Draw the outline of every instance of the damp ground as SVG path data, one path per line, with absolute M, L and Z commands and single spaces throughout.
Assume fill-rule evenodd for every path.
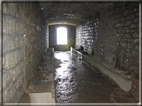
M 121 89 L 111 82 L 105 77 L 96 69 L 95 69 L 89 65 L 84 61 L 83 60 L 79 60 L 76 56 L 69 51 L 67 52 L 60 52 L 58 51 L 54 53 L 55 63 L 55 77 L 56 97 L 56 102 L 59 103 L 134 103 L 135 101 L 133 97 L 130 93 L 122 91 Z
M 119 87 L 114 84 L 107 78 L 102 75 L 99 70 L 95 69 L 82 60 L 80 60 L 73 54 L 69 51 L 65 52 L 58 52 L 58 51 L 54 53 L 54 64 L 52 64 L 51 60 L 51 56 L 48 57 L 48 67 L 54 66 L 54 76 L 51 77 L 54 77 L 55 91 L 55 97 L 56 103 L 135 103 L 138 101 L 136 101 L 131 93 L 123 91 Z M 51 69 L 48 69 L 48 71 L 38 71 L 37 75 L 33 81 L 28 87 L 28 91 L 32 93 L 39 93 L 48 92 L 50 91 L 49 86 L 51 86 L 51 82 L 49 77 Z M 23 98 L 22 103 L 31 103 L 30 98 L 28 93 L 24 94 Z

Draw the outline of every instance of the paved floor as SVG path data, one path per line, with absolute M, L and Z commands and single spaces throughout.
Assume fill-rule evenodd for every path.
M 86 63 L 82 60 L 80 60 L 74 55 L 69 51 L 67 52 L 56 52 L 54 53 L 55 61 L 54 68 L 55 66 L 55 87 L 56 91 L 55 95 L 56 103 L 136 103 L 135 99 L 134 98 L 131 93 L 122 91 L 119 87 L 116 86 L 112 83 L 100 73 L 99 72 L 99 71 L 91 67 Z M 38 90 L 38 93 L 40 93 L 48 90 L 46 86 L 49 86 L 49 83 L 46 83 L 42 84 L 41 82 L 31 87 L 36 88 L 35 90 Z M 22 104 L 23 103 L 32 103 L 32 99 L 29 94 L 25 94 L 23 98 Z M 45 101 L 48 102 L 48 100 L 46 97 L 42 97 Z M 38 99 L 39 104 L 40 103 L 43 103 L 43 101 Z M 48 75 L 44 74 L 42 75 L 44 75 L 42 79 Z M 37 89 L 37 87 L 38 86 L 40 89 Z M 35 99 L 33 99 L 34 101 L 35 103 Z M 34 93 L 36 91 L 32 92 Z
M 56 68 L 55 72 L 56 88 L 56 102 L 59 103 L 109 103 L 113 102 L 110 97 L 112 93 L 113 87 L 113 85 L 107 80 L 96 70 L 95 70 L 83 61 L 78 59 L 77 57 L 73 55 L 69 52 L 55 52 L 54 57 L 55 55 L 55 58 L 61 60 L 60 67 Z

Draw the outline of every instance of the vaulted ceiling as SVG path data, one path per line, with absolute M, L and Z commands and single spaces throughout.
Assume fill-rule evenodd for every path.
M 42 2 L 41 4 L 40 2 L 41 9 L 43 12 L 44 16 L 46 19 L 49 25 L 58 24 L 68 24 L 76 26 L 77 25 L 85 21 L 85 20 L 95 16 L 95 15 L 97 12 L 105 9 L 109 6 L 113 4 L 114 3 L 101 3 L 89 2 L 91 3 L 86 2 L 82 3 L 84 2 Z

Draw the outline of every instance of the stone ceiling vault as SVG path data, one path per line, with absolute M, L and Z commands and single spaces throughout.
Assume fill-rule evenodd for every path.
M 83 22 L 87 19 L 92 18 L 90 17 L 94 17 L 97 12 L 105 9 L 109 6 L 113 4 L 114 3 L 101 3 L 89 2 L 91 3 L 86 2 L 82 3 L 83 2 L 42 2 L 40 3 L 41 9 L 43 12 L 44 16 L 46 19 L 49 25 L 58 24 L 67 24 L 74 25 L 74 26 L 78 25 Z

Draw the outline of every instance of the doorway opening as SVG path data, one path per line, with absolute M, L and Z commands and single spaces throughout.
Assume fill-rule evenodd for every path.
M 67 45 L 67 28 L 65 27 L 58 27 L 57 30 L 57 45 Z

